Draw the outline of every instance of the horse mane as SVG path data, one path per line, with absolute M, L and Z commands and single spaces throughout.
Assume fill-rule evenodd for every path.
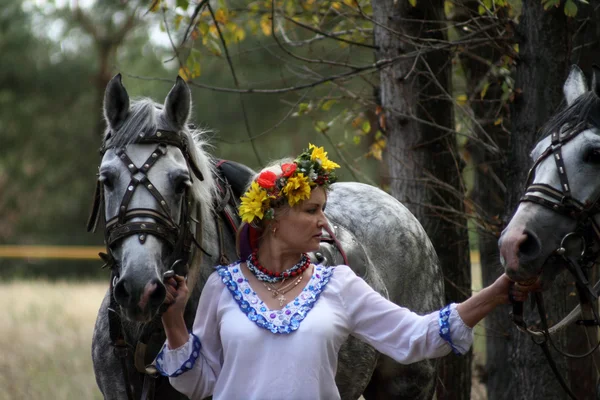
M 571 104 L 553 116 L 543 127 L 541 133 L 541 137 L 545 137 L 550 135 L 557 130 L 562 130 L 561 135 L 565 133 L 575 131 L 579 132 L 589 128 L 589 124 L 600 129 L 600 97 L 592 90 L 586 92 L 580 96 Z
M 106 129 L 104 136 L 105 140 L 109 134 L 113 135 L 111 139 L 114 146 L 118 148 L 134 143 L 137 139 L 140 132 L 148 132 L 162 129 L 180 132 L 186 140 L 191 159 L 198 166 L 205 180 L 201 181 L 192 175 L 192 193 L 194 198 L 202 207 L 202 211 L 206 216 L 212 210 L 217 189 L 216 182 L 214 178 L 215 168 L 212 156 L 205 149 L 211 145 L 204 138 L 208 130 L 185 127 L 180 130 L 164 117 L 162 110 L 164 105 L 147 98 L 132 100 L 127 120 L 119 127 L 118 132 L 112 132 L 110 127 Z

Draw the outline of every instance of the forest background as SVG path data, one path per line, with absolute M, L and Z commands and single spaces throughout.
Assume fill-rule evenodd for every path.
M 119 72 L 130 95 L 162 100 L 179 73 L 193 89 L 193 123 L 207 129 L 214 157 L 235 160 L 256 169 L 271 160 L 297 153 L 310 142 L 327 147 L 331 158 L 342 164 L 341 178 L 377 185 L 402 201 L 418 217 L 432 239 L 445 273 L 447 301 L 461 301 L 472 289 L 470 251 L 480 252 L 483 285 L 500 275 L 496 245 L 498 235 L 518 200 L 529 163 L 528 155 L 544 122 L 562 105 L 561 87 L 572 63 L 578 63 L 588 76 L 598 51 L 598 3 L 578 0 L 415 0 L 345 1 L 29 0 L 4 0 L 0 16 L 0 245 L 100 246 L 103 237 L 84 231 L 96 177 L 102 130 L 102 97 L 107 81 Z M 54 350 L 74 356 L 56 339 L 37 347 L 26 341 L 50 335 L 39 326 L 41 316 L 47 316 L 53 335 L 87 334 L 74 313 L 66 326 L 54 319 L 64 311 L 64 299 L 47 300 L 51 292 L 45 282 L 54 282 L 56 291 L 84 297 L 98 289 L 87 282 L 109 278 L 100 261 L 37 258 L 32 256 L 0 258 L 0 275 L 8 281 L 0 292 L 7 300 L 28 295 L 41 301 L 10 311 L 5 337 L 21 337 L 20 347 L 10 340 L 1 341 L 0 398 L 43 398 L 67 369 L 80 376 L 78 389 L 59 389 L 54 398 L 96 398 L 88 359 L 82 356 L 81 363 L 57 361 Z M 507 323 L 507 309 L 486 320 L 486 330 L 480 333 L 482 360 L 477 376 L 488 388 L 481 396 L 497 399 L 564 398 L 539 350 Z M 438 398 L 470 398 L 472 394 L 472 354 L 462 358 L 449 356 L 441 362 Z M 558 365 L 583 396 L 594 396 L 596 377 L 589 363 L 560 360 Z M 553 290 L 548 312 L 561 316 L 568 309 L 572 283 L 563 277 Z M 21 366 L 10 360 L 10 353 L 30 355 Z M 43 376 L 47 386 L 32 387 L 35 376 Z M 568 345 L 579 338 L 568 333 L 559 340 Z M 72 340 L 86 347 L 85 338 Z M 96 315 L 82 317 L 90 324 Z M 47 372 L 52 364 L 56 375 Z

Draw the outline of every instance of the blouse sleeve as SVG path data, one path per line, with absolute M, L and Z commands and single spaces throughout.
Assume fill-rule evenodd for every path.
M 456 309 L 456 305 L 452 304 L 439 311 L 421 316 L 384 298 L 359 277 L 347 266 L 339 266 L 335 268 L 333 281 L 338 285 L 339 296 L 348 318 L 351 334 L 368 343 L 381 352 L 403 364 L 408 364 L 422 360 L 444 356 L 452 350 L 456 353 L 463 354 L 468 351 L 473 341 L 473 331 L 462 320 Z
M 202 399 L 212 394 L 216 382 L 221 370 L 223 358 L 220 337 L 218 330 L 217 311 L 220 296 L 224 287 L 216 271 L 209 277 L 202 291 L 197 309 L 192 331 L 186 344 L 176 349 L 169 349 L 167 340 L 156 359 L 156 365 L 161 374 L 169 377 L 169 381 L 174 388 L 191 399 Z

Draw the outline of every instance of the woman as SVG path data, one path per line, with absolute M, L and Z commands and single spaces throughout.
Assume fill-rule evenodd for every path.
M 177 276 L 169 282 L 166 302 L 171 305 L 162 317 L 168 341 L 157 358 L 157 366 L 175 388 L 192 399 L 201 399 L 210 395 L 215 399 L 339 399 L 339 393 L 334 381 L 337 364 L 337 352 L 350 333 L 401 363 L 411 363 L 427 358 L 441 357 L 451 351 L 462 354 L 472 345 L 472 327 L 498 305 L 507 303 L 511 281 L 504 274 L 493 284 L 462 303 L 450 305 L 431 314 L 420 316 L 383 298 L 346 266 L 326 267 L 311 264 L 305 253 L 319 249 L 321 231 L 326 222 L 324 213 L 329 185 L 336 180 L 334 170 L 340 166 L 329 160 L 324 149 L 309 144 L 309 148 L 293 161 L 278 163 L 262 171 L 242 198 L 239 212 L 243 222 L 238 240 L 241 260 L 229 266 L 220 266 L 209 278 L 202 292 L 192 332 L 188 333 L 183 317 L 188 291 L 184 278 Z M 521 301 L 528 297 L 523 288 L 512 291 L 515 299 Z

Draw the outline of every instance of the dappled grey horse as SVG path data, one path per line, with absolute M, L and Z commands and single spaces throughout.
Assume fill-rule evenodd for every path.
M 94 369 L 98 385 L 106 399 L 126 399 L 128 385 L 133 398 L 140 398 L 144 385 L 145 366 L 150 364 L 164 338 L 160 321 L 160 311 L 165 295 L 163 276 L 169 269 L 187 275 L 191 293 L 185 316 L 187 325 L 191 328 L 202 287 L 216 265 L 237 259 L 234 238 L 235 212 L 224 213 L 231 198 L 239 197 L 251 176 L 246 168 L 239 167 L 234 173 L 223 170 L 221 163 L 206 153 L 201 131 L 191 130 L 188 124 L 192 96 L 185 82 L 179 78 L 162 105 L 146 99 L 131 102 L 118 74 L 108 85 L 103 106 L 108 126 L 105 136 L 96 205 L 100 204 L 99 218 L 105 219 L 108 254 L 102 256 L 113 271 L 112 282 L 100 308 L 94 332 L 92 350 Z M 339 264 L 346 262 L 375 289 L 392 301 L 420 313 L 436 310 L 443 305 L 443 281 L 436 254 L 422 227 L 411 213 L 393 197 L 374 187 L 357 183 L 335 183 L 330 190 L 326 212 L 329 222 L 320 253 L 312 256 L 322 261 Z M 430 399 L 435 391 L 436 361 L 428 360 L 408 365 L 400 365 L 351 336 L 340 351 L 336 381 L 343 399 L 357 399 L 362 393 L 368 399 Z M 158 377 L 153 383 L 156 399 L 186 398 L 171 388 L 166 378 Z M 344 257 L 338 252 L 336 241 L 345 249 Z M 190 250 L 188 257 L 181 249 Z
M 575 247 L 577 257 L 582 251 L 583 239 L 591 246 L 590 235 L 600 234 L 600 179 L 600 71 L 595 69 L 592 87 L 589 91 L 585 78 L 579 67 L 573 66 L 563 88 L 568 106 L 552 118 L 544 129 L 545 136 L 538 142 L 531 154 L 534 164 L 529 175 L 526 192 L 509 223 L 502 233 L 499 242 L 501 261 L 511 279 L 523 282 L 540 278 L 546 288 L 566 264 L 563 255 L 572 253 L 568 246 Z
M 538 327 L 531 327 L 523 321 L 523 305 L 515 304 L 513 320 L 521 330 L 531 335 L 536 343 L 540 345 L 559 382 L 572 398 L 576 398 L 570 387 L 559 372 L 548 348 L 549 341 L 562 356 L 580 359 L 589 355 L 595 357 L 596 369 L 600 366 L 597 337 L 597 324 L 600 319 L 596 309 L 599 284 L 593 285 L 592 277 L 600 252 L 600 69 L 594 67 L 592 87 L 588 89 L 585 77 L 577 66 L 573 66 L 563 88 L 567 107 L 551 118 L 543 130 L 544 137 L 537 144 L 531 154 L 533 165 L 529 173 L 525 193 L 509 223 L 502 233 L 499 242 L 501 261 L 508 275 L 515 281 L 530 284 L 538 280 L 544 289 L 549 288 L 556 276 L 566 268 L 573 276 L 580 304 L 562 320 L 550 327 L 547 320 L 542 293 L 534 294 L 540 317 Z M 565 328 L 576 320 L 589 331 L 587 337 L 590 351 L 577 355 L 568 354 L 553 342 L 552 335 Z

